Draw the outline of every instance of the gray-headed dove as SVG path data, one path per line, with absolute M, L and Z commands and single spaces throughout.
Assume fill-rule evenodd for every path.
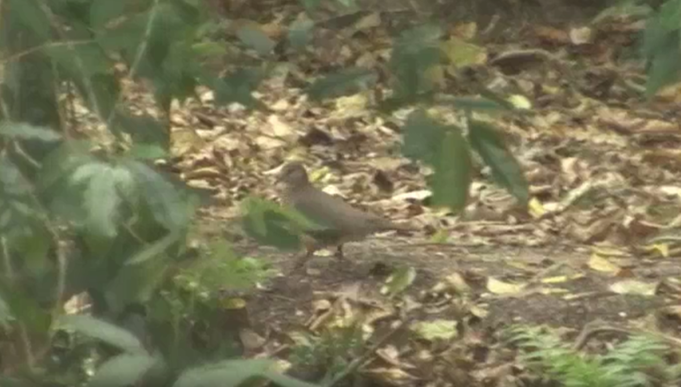
M 279 173 L 278 180 L 284 183 L 284 190 L 281 196 L 283 204 L 291 207 L 319 226 L 321 228 L 306 232 L 308 241 L 304 239 L 307 250 L 305 260 L 311 256 L 317 249 L 328 246 L 337 246 L 336 256 L 343 258 L 342 245 L 347 242 L 361 240 L 373 233 L 390 230 L 401 230 L 416 231 L 414 227 L 394 223 L 389 220 L 373 214 L 367 213 L 353 207 L 340 198 L 328 194 L 318 189 L 310 182 L 304 166 L 299 162 L 290 162 L 283 167 Z

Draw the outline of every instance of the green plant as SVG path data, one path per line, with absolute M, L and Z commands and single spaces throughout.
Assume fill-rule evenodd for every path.
M 315 370 L 323 375 L 321 385 L 333 379 L 336 375 L 346 368 L 351 361 L 360 355 L 364 345 L 361 324 L 351 324 L 346 326 L 327 327 L 318 335 L 300 332 L 293 335 L 295 343 L 289 359 L 294 364 L 308 369 Z
M 650 336 L 634 336 L 630 339 L 619 344 L 603 355 L 590 355 L 573 350 L 556 335 L 541 327 L 519 327 L 511 330 L 513 339 L 522 351 L 521 359 L 534 370 L 552 380 L 571 387 L 591 386 L 600 387 L 628 386 L 633 387 L 660 385 L 677 381 L 681 373 L 678 367 L 672 367 L 665 361 L 665 354 L 671 350 L 667 345 Z

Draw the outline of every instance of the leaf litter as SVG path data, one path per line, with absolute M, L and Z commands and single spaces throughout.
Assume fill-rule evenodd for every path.
M 426 186 L 424 177 L 433 172 L 400 156 L 405 112 L 386 117 L 372 111 L 373 92 L 381 93 L 389 86 L 383 82 L 356 95 L 318 103 L 311 101 L 295 83 L 308 84 L 326 72 L 324 68 L 357 66 L 382 72 L 390 52 L 390 32 L 386 21 L 392 14 L 386 11 L 382 18 L 370 13 L 341 28 L 326 27 L 313 34 L 313 45 L 327 48 L 303 51 L 281 78 L 265 82 L 253 95 L 271 111 L 248 111 L 237 104 L 216 108 L 212 91 L 199 90 L 200 101 L 191 100 L 174 108 L 171 116 L 173 165 L 188 184 L 211 192 L 216 201 L 201 214 L 199 238 L 229 238 L 239 252 L 268 260 L 283 273 L 254 294 L 247 305 L 249 319 L 239 332 L 245 347 L 254 356 L 278 356 L 284 361 L 300 340 L 291 339 L 294 332 L 334 335 L 342 328 L 360 326 L 364 362 L 356 367 L 365 377 L 395 386 L 457 381 L 462 385 L 480 385 L 517 379 L 518 365 L 501 336 L 510 324 L 547 324 L 565 329 L 564 337 L 574 339 L 589 322 L 599 319 L 634 329 L 642 326 L 664 334 L 681 313 L 668 304 L 680 295 L 678 258 L 681 254 L 681 158 L 678 151 L 681 139 L 674 108 L 679 98 L 678 89 L 667 88 L 646 106 L 628 84 L 641 74 L 641 70 L 616 63 L 614 49 L 640 26 L 632 20 L 605 20 L 588 27 L 568 29 L 535 25 L 520 32 L 536 49 L 518 50 L 514 41 L 490 41 L 477 47 L 472 38 L 484 34 L 474 23 L 457 23 L 442 44 L 452 64 L 431 74 L 442 92 L 467 95 L 474 89 L 467 76 L 472 73 L 490 89 L 532 108 L 524 120 L 486 115 L 478 117 L 502 129 L 530 184 L 530 213 L 520 212 L 510 194 L 492 183 L 489 169 L 475 172 L 465 212 L 458 216 L 428 206 L 433 194 Z M 380 236 L 348 246 L 349 262 L 340 263 L 331 258 L 315 257 L 305 272 L 290 272 L 295 254 L 257 247 L 238 230 L 239 203 L 251 195 L 276 200 L 274 171 L 287 159 L 304 159 L 317 185 L 361 208 L 423 227 L 423 232 L 412 237 Z M 149 96 L 130 82 L 134 103 L 144 112 L 154 114 Z M 433 107 L 443 119 L 457 121 L 451 107 Z M 291 8 L 273 8 L 273 20 L 290 16 Z M 283 28 L 274 22 L 259 26 L 270 34 Z M 371 344 L 388 332 L 388 340 L 373 350 Z M 574 62 L 583 61 L 590 65 L 578 69 Z

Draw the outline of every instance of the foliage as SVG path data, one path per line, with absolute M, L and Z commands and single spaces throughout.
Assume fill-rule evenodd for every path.
M 561 341 L 559 337 L 538 327 L 519 327 L 512 329 L 513 338 L 523 353 L 521 359 L 536 371 L 565 386 L 599 386 L 603 387 L 663 385 L 667 383 L 677 382 L 681 372 L 678 366 L 672 367 L 667 364 L 664 356 L 671 350 L 668 346 L 653 337 L 643 335 L 634 337 L 617 345 L 604 355 L 588 355 L 577 352 Z
M 681 68 L 678 63 L 681 56 L 681 0 L 668 0 L 661 5 L 657 11 L 651 13 L 647 21 L 642 41 L 642 54 L 648 63 L 648 71 L 649 75 L 646 86 L 646 96 L 651 97 L 661 88 L 667 85 L 678 82 L 681 78 Z
M 363 345 L 362 329 L 360 324 L 351 324 L 344 326 L 326 327 L 319 336 L 301 332 L 292 333 L 292 336 L 296 344 L 293 348 L 289 359 L 293 364 L 304 368 L 304 369 L 322 373 L 322 385 L 331 380 L 339 373 L 346 368 L 353 359 L 360 355 Z
M 60 144 L 33 181 L 27 179 L 7 155 L 0 160 L 0 234 L 2 245 L 0 257 L 0 327 L 14 352 L 27 352 L 27 358 L 2 359 L 3 373 L 17 381 L 24 378 L 78 384 L 88 379 L 85 368 L 94 366 L 96 371 L 89 383 L 93 385 L 134 385 L 143 378 L 177 379 L 180 386 L 196 379 L 201 383 L 218 383 L 214 375 L 233 375 L 235 385 L 239 380 L 257 377 L 269 378 L 282 385 L 302 385 L 255 363 L 221 363 L 205 375 L 189 370 L 206 363 L 240 355 L 232 335 L 221 328 L 223 315 L 238 310 L 238 297 L 225 295 L 222 291 L 244 291 L 272 273 L 258 259 L 237 257 L 222 243 L 207 247 L 208 255 L 188 248 L 186 241 L 194 212 L 200 201 L 196 195 L 157 172 L 143 160 L 127 155 L 99 157 L 88 152 L 88 144 L 61 140 L 49 129 L 4 122 L 0 127 L 3 142 L 18 147 L 26 137 Z M 90 299 L 93 318 L 81 315 L 62 317 L 63 303 L 74 296 Z M 65 335 L 53 332 L 69 332 L 58 352 L 54 340 Z M 95 344 L 80 337 L 98 339 Z

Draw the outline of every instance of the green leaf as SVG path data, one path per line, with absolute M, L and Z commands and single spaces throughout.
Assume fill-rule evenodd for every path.
M 219 106 L 235 102 L 249 108 L 267 110 L 267 106 L 253 97 L 252 92 L 259 84 L 263 78 L 263 72 L 257 69 L 240 68 L 232 74 L 220 79 L 204 74 L 203 79 L 205 84 L 212 89 L 215 94 L 215 105 Z
M 678 31 L 681 27 L 681 0 L 666 0 L 661 6 L 658 12 L 660 25 L 668 31 Z
M 681 57 L 680 42 L 679 32 L 667 34 L 662 45 L 659 50 L 654 53 L 651 59 L 651 65 L 649 71 L 649 75 L 646 84 L 646 97 L 652 97 L 661 88 L 665 86 L 677 82 L 681 77 L 681 69 L 678 64 Z
M 170 231 L 177 230 L 184 230 L 188 225 L 195 208 L 193 204 L 186 200 L 180 192 L 181 186 L 176 187 L 168 181 L 160 174 L 143 163 L 135 161 L 126 160 L 121 162 L 134 174 L 136 185 L 139 189 L 141 201 L 146 205 L 156 221 L 165 227 Z
M 8 0 L 5 4 L 6 10 L 11 10 L 11 17 L 16 19 L 22 24 L 42 42 L 46 42 L 50 40 L 52 35 L 50 19 L 41 8 L 39 0 Z
M 307 90 L 307 92 L 312 100 L 317 101 L 327 98 L 333 98 L 348 95 L 367 88 L 369 83 L 375 83 L 377 79 L 376 75 L 369 69 L 359 68 L 349 68 L 327 76 L 314 82 Z
M 169 254 L 162 254 L 155 259 L 151 259 L 132 265 L 124 265 L 116 274 L 114 279 L 103 288 L 107 305 L 113 313 L 122 313 L 128 305 L 135 303 L 146 304 L 151 298 L 166 277 L 166 272 L 171 266 L 173 257 Z
M 135 55 L 144 35 L 148 19 L 148 13 L 141 13 L 132 16 L 106 29 L 95 31 L 95 39 L 98 44 L 103 50 L 115 52 L 121 51 L 125 60 L 130 64 L 133 62 Z M 101 1 L 106 3 L 106 0 Z
M 433 90 L 431 82 L 425 75 L 428 69 L 443 62 L 444 56 L 439 47 L 439 38 L 442 32 L 438 26 L 425 25 L 404 32 L 396 42 L 390 59 L 389 66 L 395 76 L 394 93 L 393 98 L 400 100 L 405 99 L 415 101 L 420 94 Z
M 482 112 L 492 111 L 507 110 L 507 107 L 501 105 L 495 101 L 489 99 L 483 98 L 460 97 L 456 97 L 451 100 L 456 108 L 461 109 L 468 111 L 484 111 Z
M 247 25 L 237 30 L 237 37 L 246 45 L 254 49 L 262 56 L 266 56 L 270 54 L 275 46 L 277 44 L 269 38 L 263 31 L 256 27 L 249 25 Z
M 13 319 L 9 306 L 5 301 L 2 296 L 2 293 L 0 293 L 0 326 L 4 329 L 8 329 L 9 327 L 8 326 L 9 322 Z
M 469 146 L 465 140 L 459 129 L 452 127 L 445 135 L 437 155 L 437 162 L 433 165 L 434 169 L 434 173 L 428 180 L 433 193 L 432 202 L 434 206 L 447 206 L 454 212 L 458 212 L 466 206 L 468 198 L 468 194 L 472 178 L 472 164 Z
M 71 329 L 90 338 L 95 339 L 120 349 L 128 353 L 138 353 L 136 354 L 146 353 L 143 344 L 133 334 L 126 330 L 104 321 L 90 316 L 82 315 L 69 315 L 61 317 L 59 324 L 62 328 Z
M 139 385 L 140 381 L 151 368 L 155 365 L 158 360 L 150 356 L 139 354 L 124 354 L 111 358 L 100 366 L 92 377 L 87 385 L 90 387 L 122 387 Z
M 4 300 L 11 316 L 31 333 L 45 334 L 50 329 L 51 319 L 50 311 L 42 307 L 37 299 L 24 292 L 16 291 L 19 289 L 12 288 L 6 283 L 0 283 L 0 292 L 2 292 Z
M 299 0 L 300 2 L 307 11 L 312 11 L 320 4 L 321 0 Z
M 412 284 L 416 277 L 416 271 L 413 267 L 409 266 L 403 266 L 396 270 L 395 270 L 387 280 L 385 286 L 381 290 L 381 294 L 387 294 L 391 298 L 404 291 Z
M 489 124 L 471 119 L 470 125 L 469 138 L 471 145 L 491 169 L 494 180 L 509 191 L 523 205 L 527 205 L 530 196 L 528 184 L 524 176 L 521 166 L 505 145 L 502 138 L 495 128 Z
M 298 249 L 300 246 L 299 230 L 291 215 L 275 203 L 257 198 L 247 198 L 242 205 L 244 215 L 242 219 L 242 227 L 247 234 L 261 243 L 284 249 Z
M 209 41 L 197 42 L 192 45 L 192 49 L 198 57 L 204 58 L 208 60 L 219 60 L 219 58 L 224 56 L 228 54 L 228 51 L 224 44 L 218 42 Z
M 0 376 L 0 386 L 5 387 L 34 387 L 34 384 L 31 383 L 25 380 L 20 380 L 15 378 L 9 377 Z
M 245 381 L 257 378 L 261 378 L 274 363 L 270 360 L 236 360 L 232 361 L 226 361 L 189 370 L 180 375 L 172 387 L 234 387 L 241 386 Z
M 439 150 L 444 139 L 447 127 L 439 123 L 433 119 L 424 110 L 420 109 L 410 114 L 405 124 L 404 131 L 403 155 L 414 160 L 419 160 L 431 165 L 435 165 L 438 161 L 438 156 Z
M 72 45 L 53 45 L 44 47 L 43 50 L 49 57 L 59 63 L 62 69 L 73 78 L 77 79 L 85 77 L 89 78 L 99 74 L 106 74 L 110 72 L 113 64 L 101 48 L 93 44 L 74 44 Z
M 291 47 L 295 49 L 301 49 L 305 47 L 310 41 L 312 37 L 311 31 L 314 26 L 314 21 L 307 19 L 302 19 L 296 20 L 291 24 L 288 34 L 288 39 Z
M 130 4 L 128 1 L 124 0 L 113 1 L 107 0 L 93 0 L 93 1 L 90 7 L 90 21 L 93 29 L 103 29 L 108 22 L 121 16 L 125 13 L 126 9 Z
M 38 140 L 48 142 L 60 141 L 63 137 L 57 132 L 48 127 L 35 126 L 27 123 L 14 123 L 7 121 L 2 121 L 0 124 L 0 136 L 4 136 L 12 139 L 25 140 Z
M 129 154 L 134 158 L 140 160 L 154 160 L 163 158 L 169 155 L 167 151 L 162 147 L 158 145 L 154 144 L 149 144 L 139 143 L 137 144 L 133 144 L 132 148 L 129 150 Z
M 180 240 L 180 235 L 176 232 L 171 232 L 166 236 L 151 244 L 143 247 L 140 252 L 131 257 L 126 263 L 127 265 L 131 265 L 143 263 L 156 257 L 167 251 L 174 244 Z
M 132 174 L 127 169 L 117 166 L 113 166 L 100 162 L 96 162 L 83 165 L 75 170 L 69 179 L 74 186 L 86 187 L 82 197 L 87 216 L 86 223 L 88 227 L 94 234 L 110 238 L 114 237 L 118 233 L 119 212 L 122 201 L 121 192 L 131 192 L 134 183 Z
M 263 375 L 279 386 L 288 387 L 320 387 L 316 384 L 313 384 L 298 380 L 283 374 L 271 371 L 264 371 Z
M 150 146 L 154 146 L 161 149 L 168 149 L 170 142 L 170 136 L 168 131 L 164 125 L 152 116 L 147 114 L 137 116 L 125 113 L 117 113 L 112 125 L 117 130 L 129 134 L 132 138 L 135 145 L 140 146 L 145 145 Z

